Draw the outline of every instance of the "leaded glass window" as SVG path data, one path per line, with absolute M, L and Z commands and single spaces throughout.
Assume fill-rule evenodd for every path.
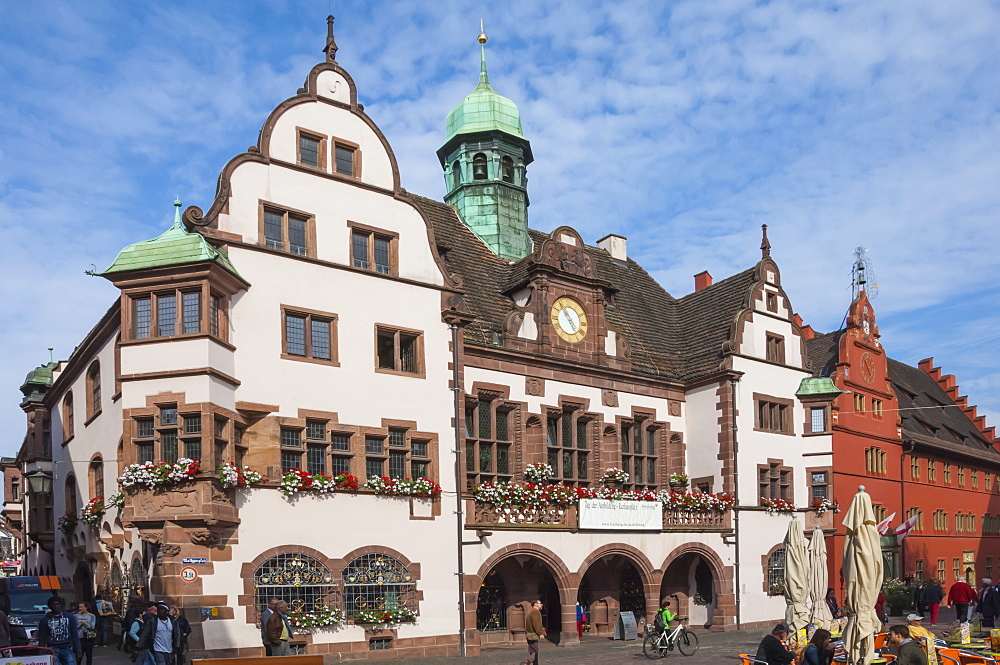
M 358 612 L 369 610 L 379 610 L 392 611 L 402 609 L 416 610 L 416 585 L 407 569 L 399 560 L 385 554 L 365 554 L 350 562 L 343 570 L 345 609 L 348 618 L 354 618 Z
M 152 321 L 151 302 L 151 298 L 141 298 L 133 300 L 133 325 L 134 323 L 133 336 L 136 339 L 144 339 L 150 337 L 150 329 Z
M 647 489 L 653 490 L 657 489 L 657 468 L 659 461 L 656 442 L 659 430 L 654 426 L 649 426 L 648 419 L 638 418 L 634 421 L 624 421 L 620 427 L 620 438 L 622 462 L 621 468 L 631 475 L 628 482 L 624 484 L 624 488 L 640 490 Z
M 320 140 L 300 133 L 299 138 L 299 154 L 300 162 L 307 165 L 316 167 L 319 166 L 319 160 Z
M 196 333 L 200 333 L 201 315 L 201 294 L 198 292 L 186 292 L 182 294 L 182 332 L 186 334 Z
M 279 213 L 269 210 L 265 210 L 264 231 L 266 248 L 281 250 L 284 248 L 283 235 L 283 215 Z
M 175 334 L 176 324 L 176 295 L 159 295 L 157 298 L 157 320 L 158 336 L 171 336 Z
M 307 237 L 306 232 L 307 224 L 307 220 L 299 217 L 289 216 L 288 223 L 289 251 L 294 254 L 303 255 L 307 255 Z
M 254 574 L 255 606 L 259 608 L 265 606 L 270 598 L 278 598 L 288 603 L 290 611 L 311 613 L 330 608 L 333 603 L 333 576 L 330 570 L 318 560 L 306 554 L 294 553 L 276 555 L 268 559 L 258 567 Z
M 335 156 L 336 170 L 338 174 L 350 176 L 354 176 L 354 149 L 340 144 L 336 144 L 335 149 Z
M 785 556 L 786 552 L 784 548 L 779 548 L 769 555 L 767 561 L 767 579 L 768 595 L 774 596 L 779 595 L 783 595 L 784 591 Z
M 492 399 L 486 395 L 480 395 L 479 400 L 474 406 L 470 405 L 466 411 L 467 422 L 466 455 L 467 486 L 470 488 L 477 484 L 487 482 L 508 482 L 512 480 L 512 471 L 510 467 L 510 435 L 509 426 L 510 414 L 509 407 L 500 399 Z
M 584 486 L 588 485 L 590 472 L 589 443 L 590 422 L 575 410 L 568 409 L 556 414 L 550 415 L 547 420 L 548 463 L 555 473 L 553 480 L 560 481 L 566 484 Z

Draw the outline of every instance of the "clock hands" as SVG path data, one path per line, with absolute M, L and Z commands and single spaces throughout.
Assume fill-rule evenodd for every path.
M 563 328 L 567 332 L 571 334 L 576 333 L 579 328 L 579 326 L 573 315 L 576 313 L 571 309 L 566 306 L 559 314 L 559 318 Z

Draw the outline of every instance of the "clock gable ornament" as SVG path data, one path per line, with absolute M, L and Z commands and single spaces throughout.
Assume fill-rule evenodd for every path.
M 578 343 L 586 337 L 588 329 L 588 321 L 586 313 L 582 305 L 571 297 L 561 297 L 553 303 L 550 314 L 550 319 L 556 333 L 564 340 L 570 343 Z
M 871 354 L 865 351 L 861 358 L 861 374 L 863 379 L 870 384 L 874 381 L 875 371 L 874 361 Z

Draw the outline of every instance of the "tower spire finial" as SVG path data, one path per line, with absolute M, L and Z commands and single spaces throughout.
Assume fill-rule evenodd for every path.
M 175 215 L 173 224 L 173 228 L 179 229 L 182 228 L 181 215 L 181 210 L 182 202 L 177 196 L 173 202 L 175 209 Z
M 488 36 L 485 34 L 483 26 L 483 21 L 481 18 L 480 23 L 481 30 L 477 39 L 481 46 L 481 68 L 479 84 L 489 86 L 489 81 L 487 72 L 485 52 L 485 44 L 488 40 Z
M 328 32 L 326 40 L 326 44 L 323 50 L 326 55 L 327 62 L 334 62 L 338 48 L 334 39 L 334 22 L 335 18 L 331 13 L 327 18 L 327 24 Z
M 762 223 L 762 242 L 760 247 L 762 254 L 762 259 L 770 258 L 770 252 L 771 246 L 768 239 L 767 234 L 767 225 Z

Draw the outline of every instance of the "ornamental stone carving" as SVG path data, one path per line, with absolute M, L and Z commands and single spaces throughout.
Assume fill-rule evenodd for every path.
M 610 389 L 602 389 L 602 405 L 610 407 L 616 407 L 619 405 L 618 400 L 618 395 L 617 391 Z
M 174 544 L 162 544 L 159 551 L 165 556 L 175 556 L 180 553 L 181 549 L 180 545 Z
M 148 543 L 155 545 L 161 544 L 162 536 L 162 531 L 143 531 L 139 534 L 141 540 Z
M 188 532 L 189 539 L 193 544 L 208 547 L 212 547 L 219 543 L 220 537 L 217 533 L 207 529 L 201 529 L 199 530 L 193 530 Z
M 668 412 L 670 416 L 681 416 L 681 406 L 680 401 L 676 400 L 668 400 Z
M 525 391 L 528 396 L 544 396 L 544 379 L 536 377 L 526 377 L 525 382 Z

